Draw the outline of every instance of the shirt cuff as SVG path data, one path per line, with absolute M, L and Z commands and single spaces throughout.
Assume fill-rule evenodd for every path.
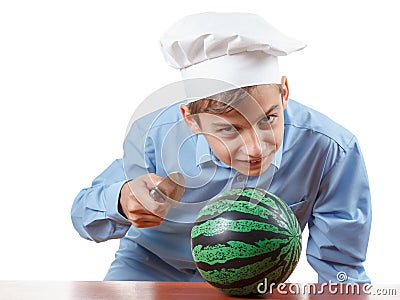
M 121 188 L 127 181 L 128 180 L 124 181 L 123 181 L 115 183 L 111 185 L 106 189 L 105 194 L 105 200 L 106 198 L 105 204 L 107 215 L 107 217 L 119 223 L 130 225 L 131 223 L 126 217 L 119 213 L 118 206 Z

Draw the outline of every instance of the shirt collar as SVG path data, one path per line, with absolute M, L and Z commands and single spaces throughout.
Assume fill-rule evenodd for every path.
M 211 150 L 206 139 L 203 134 L 198 134 L 197 136 L 196 153 L 196 163 L 198 167 L 199 165 L 207 162 L 212 161 L 216 164 L 222 167 L 229 168 L 230 168 L 230 166 L 224 163 L 217 158 Z M 281 145 L 275 154 L 272 164 L 273 165 L 278 169 L 280 168 L 282 157 L 282 145 Z
M 195 136 L 197 137 L 196 147 L 196 163 L 198 167 L 199 165 L 213 160 L 213 156 L 210 148 L 206 139 L 203 134 L 199 134 Z
M 283 144 L 282 142 L 281 146 L 280 146 L 275 154 L 273 161 L 272 160 L 272 165 L 273 165 L 277 168 L 275 169 L 279 169 L 281 164 L 282 156 L 282 152 Z
M 210 148 L 208 143 L 204 135 L 200 134 L 197 135 L 196 156 L 196 163 L 198 167 L 200 164 L 204 164 L 208 162 L 212 162 L 218 166 L 226 168 L 230 168 L 232 167 L 228 165 L 218 159 L 215 155 Z

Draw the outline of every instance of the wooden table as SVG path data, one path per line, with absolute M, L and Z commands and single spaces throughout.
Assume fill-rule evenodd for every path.
M 14 300 L 36 299 L 43 300 L 50 299 L 54 300 L 71 299 L 110 299 L 114 300 L 125 299 L 133 300 L 142 299 L 204 300 L 227 299 L 246 299 L 225 296 L 218 290 L 206 283 L 166 282 L 112 282 L 58 281 L 0 281 L 0 299 L 5 300 Z M 350 299 L 357 300 L 366 299 L 370 300 L 375 299 L 400 299 L 400 285 L 390 286 L 378 286 L 368 287 L 367 292 L 363 291 L 364 286 L 358 285 L 359 289 L 352 290 L 348 287 L 346 293 L 346 285 L 341 285 L 331 286 L 331 291 L 329 291 L 328 286 L 313 284 L 287 284 L 279 290 L 275 289 L 272 294 L 265 294 L 256 299 L 283 299 L 287 300 L 302 299 Z

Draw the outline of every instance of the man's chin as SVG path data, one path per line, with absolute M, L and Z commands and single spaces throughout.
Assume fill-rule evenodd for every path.
M 268 162 L 264 162 L 264 163 L 258 166 L 246 168 L 243 168 L 242 166 L 235 168 L 238 172 L 246 176 L 252 177 L 257 176 L 259 176 L 267 170 L 271 164 L 271 163 L 269 160 Z
M 245 169 L 236 169 L 238 172 L 244 175 L 249 177 L 253 177 L 258 176 L 265 172 L 267 168 L 265 168 L 259 167 L 261 168 Z

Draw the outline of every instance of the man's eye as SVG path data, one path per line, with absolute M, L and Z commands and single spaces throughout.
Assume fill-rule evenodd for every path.
M 269 129 L 269 127 L 274 121 L 276 119 L 276 115 L 268 115 L 270 116 L 265 116 L 264 118 L 260 120 L 259 125 L 261 127 L 263 127 L 268 126 Z
M 236 131 L 234 130 L 236 129 L 232 126 L 228 126 L 228 127 L 221 128 L 219 131 L 224 133 L 228 133 Z

